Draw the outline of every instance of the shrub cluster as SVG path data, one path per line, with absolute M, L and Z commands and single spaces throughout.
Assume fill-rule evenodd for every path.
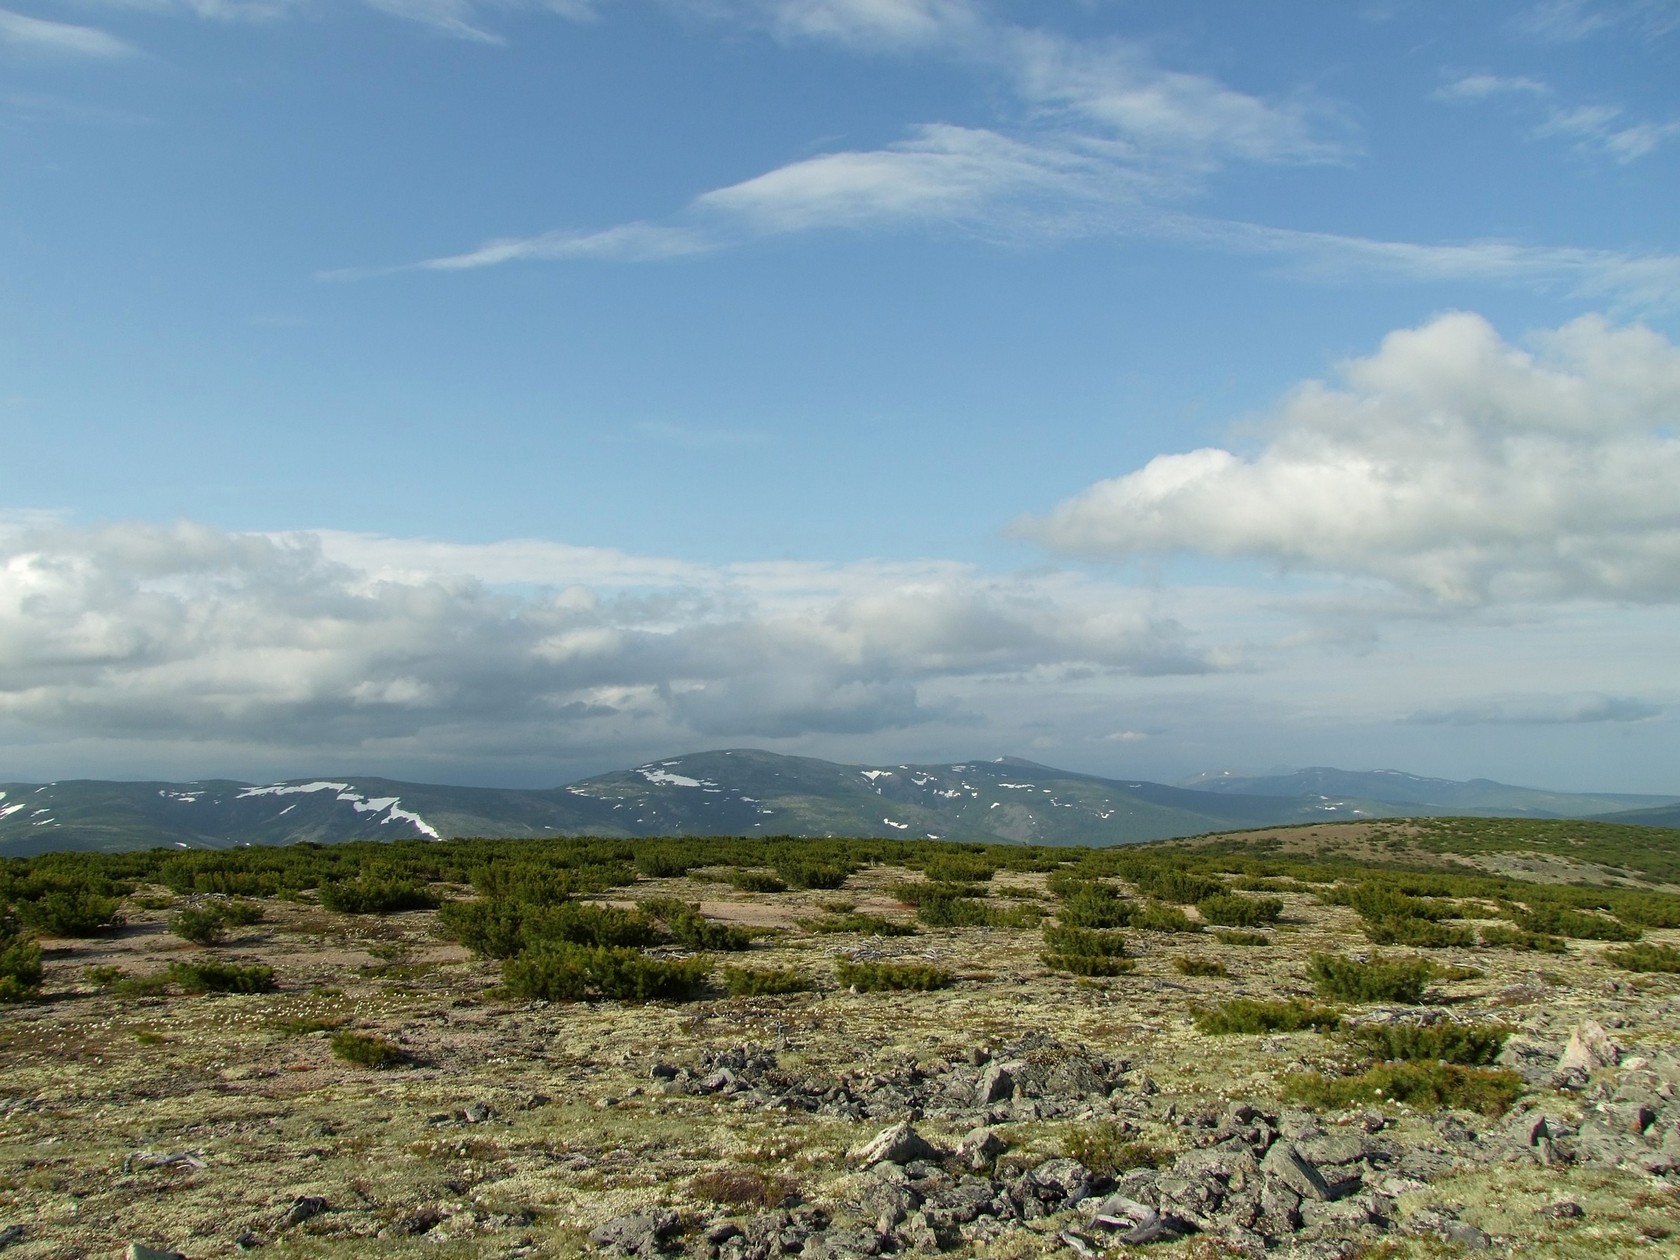
M 1640 943 L 1617 949 L 1606 950 L 1604 957 L 1612 964 L 1631 971 L 1651 973 L 1680 973 L 1680 949 L 1658 944 Z
M 1228 978 L 1230 973 L 1224 964 L 1218 960 L 1196 955 L 1182 955 L 1174 958 L 1171 963 L 1177 973 L 1189 977 Z
M 387 1069 L 401 1064 L 407 1057 L 399 1045 L 383 1036 L 343 1030 L 333 1034 L 329 1044 L 332 1053 L 342 1061 L 373 1069 Z
M 727 993 L 733 997 L 765 996 L 810 991 L 816 987 L 814 981 L 802 972 L 785 968 L 756 968 L 724 967 L 721 973 Z
M 226 923 L 222 915 L 214 908 L 201 908 L 187 907 L 169 917 L 168 926 L 172 933 L 191 943 L 208 946 L 222 940 L 226 934 Z
M 319 887 L 320 904 L 327 910 L 344 913 L 381 915 L 404 911 L 437 908 L 440 898 L 412 878 L 371 875 L 347 880 L 323 882 Z
M 1359 1075 L 1332 1078 L 1316 1073 L 1297 1074 L 1284 1079 L 1282 1097 L 1324 1110 L 1394 1102 L 1427 1109 L 1452 1108 L 1477 1111 L 1495 1117 L 1507 1111 L 1524 1090 L 1522 1078 L 1514 1072 L 1435 1062 L 1394 1062 L 1377 1064 Z
M 1567 952 L 1567 946 L 1561 937 L 1540 933 L 1503 925 L 1489 925 L 1479 928 L 1479 943 L 1486 947 L 1498 947 L 1524 951 L 1554 954 L 1563 954 Z
M 779 893 L 787 891 L 788 883 L 769 871 L 734 869 L 721 872 L 717 878 L 743 892 L 756 893 Z
M 504 988 L 514 997 L 555 1001 L 575 1001 L 590 998 L 615 998 L 638 1001 L 686 998 L 704 986 L 712 968 L 709 959 L 698 957 L 674 960 L 651 957 L 632 947 L 589 946 L 563 942 L 545 942 L 503 961 Z
M 1276 922 L 1283 912 L 1283 902 L 1275 897 L 1252 897 L 1226 892 L 1220 892 L 1201 898 L 1195 903 L 1201 916 L 1209 923 L 1230 927 L 1249 928 Z
M 1523 931 L 1580 939 L 1622 942 L 1636 941 L 1642 936 L 1641 929 L 1609 916 L 1535 898 L 1526 908 L 1506 902 L 1502 909 Z
M 269 991 L 275 988 L 273 967 L 262 964 L 243 965 L 216 961 L 198 962 L 171 962 L 165 973 L 169 981 L 177 985 L 187 994 L 220 993 L 256 993 Z
M 689 1189 L 697 1199 L 729 1207 L 770 1210 L 782 1207 L 796 1200 L 798 1196 L 795 1185 L 786 1179 L 746 1167 L 730 1166 L 712 1170 L 696 1175 L 690 1182 Z
M 1214 932 L 1214 938 L 1223 944 L 1242 947 L 1265 947 L 1271 945 L 1271 938 L 1262 933 L 1236 930 L 1222 930 Z
M 1130 1131 L 1110 1121 L 1082 1126 L 1071 1131 L 1063 1138 L 1062 1153 L 1098 1175 L 1115 1178 L 1135 1169 L 1160 1167 L 1171 1161 L 1174 1153 L 1149 1143 L 1137 1140 Z
M 43 973 L 41 949 L 38 943 L 16 931 L 8 919 L 0 919 L 0 1003 L 10 1004 L 33 1000 L 39 996 Z
M 1390 959 L 1378 954 L 1363 962 L 1340 955 L 1314 952 L 1308 960 L 1308 971 L 1321 997 L 1357 1003 L 1392 1003 L 1415 1004 L 1422 1000 L 1425 987 L 1435 974 L 1435 967 L 1424 959 Z
M 1467 1066 L 1479 1066 L 1493 1063 L 1509 1034 L 1507 1028 L 1491 1025 L 1468 1025 L 1443 1021 L 1432 1024 L 1416 1024 L 1362 1025 L 1350 1031 L 1350 1039 L 1383 1060 L 1414 1061 L 1436 1061 Z
M 913 963 L 865 962 L 837 960 L 835 964 L 836 977 L 841 987 L 865 992 L 876 991 L 928 991 L 948 987 L 954 978 L 950 971 L 933 965 Z
M 662 923 L 670 939 L 690 949 L 737 952 L 749 949 L 753 935 L 745 929 L 708 920 L 700 912 L 698 906 L 690 905 L 675 898 L 649 898 L 639 903 L 639 910 L 644 916 Z
M 1195 1008 L 1192 1013 L 1193 1022 L 1198 1031 L 1209 1035 L 1254 1034 L 1311 1030 L 1330 1033 L 1342 1025 L 1340 1011 L 1298 999 L 1274 1000 L 1235 998 L 1213 1007 Z

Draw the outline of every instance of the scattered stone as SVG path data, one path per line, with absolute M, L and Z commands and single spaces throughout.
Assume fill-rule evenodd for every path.
M 980 1170 L 990 1165 L 1007 1149 L 1006 1143 L 992 1128 L 982 1126 L 971 1131 L 960 1141 L 956 1153 L 971 1169 Z
M 848 1161 L 866 1168 L 885 1162 L 901 1166 L 917 1159 L 938 1159 L 940 1152 L 920 1136 L 909 1122 L 905 1121 L 883 1130 L 871 1140 L 848 1153 Z
M 464 1110 L 463 1117 L 467 1123 L 474 1124 L 483 1123 L 495 1118 L 497 1114 L 496 1110 L 488 1103 L 480 1101 L 468 1105 Z
M 135 1168 L 189 1167 L 195 1169 L 203 1169 L 208 1165 L 193 1152 L 181 1152 L 164 1154 L 148 1151 L 130 1153 L 125 1157 L 122 1170 L 125 1175 Z
M 283 1230 L 300 1224 L 328 1211 L 329 1203 L 325 1198 L 317 1196 L 297 1196 L 293 1201 L 278 1223 L 277 1228 Z
M 1622 1055 L 1622 1047 L 1612 1041 L 1604 1027 L 1598 1021 L 1588 1020 L 1576 1027 L 1556 1065 L 1556 1069 L 1561 1075 L 1578 1070 L 1590 1073 L 1603 1068 L 1616 1066 Z
M 976 1087 L 975 1100 L 978 1105 L 983 1106 L 1011 1098 L 1016 1088 L 1015 1072 L 1027 1068 L 1024 1062 L 1000 1063 L 993 1062 L 986 1067 Z
M 24 1239 L 24 1227 L 17 1225 L 11 1225 L 0 1230 L 0 1251 Z
M 257 1235 L 249 1231 L 244 1231 L 233 1240 L 237 1251 L 246 1252 L 258 1249 L 265 1245 L 264 1240 Z
M 680 1220 L 675 1210 L 666 1209 L 656 1213 L 634 1214 L 618 1217 L 592 1230 L 589 1235 L 590 1241 L 601 1247 L 644 1258 L 657 1256 L 664 1250 L 666 1241 L 679 1232 Z
M 1330 1187 L 1318 1169 L 1298 1152 L 1291 1143 L 1279 1142 L 1272 1146 L 1261 1164 L 1261 1170 L 1304 1199 L 1328 1201 L 1332 1198 Z
M 1576 1201 L 1565 1199 L 1559 1199 L 1539 1209 L 1539 1213 L 1544 1216 L 1559 1220 L 1580 1219 L 1585 1215 L 1584 1209 Z
M 175 1251 L 155 1249 L 138 1243 L 130 1242 L 127 1247 L 125 1255 L 126 1260 L 188 1260 L 183 1254 Z

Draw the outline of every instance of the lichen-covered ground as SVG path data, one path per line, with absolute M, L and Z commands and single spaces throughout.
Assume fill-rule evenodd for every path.
M 872 866 L 834 892 L 741 893 L 696 873 L 615 891 L 620 902 L 659 894 L 701 903 L 707 916 L 767 929 L 743 961 L 807 970 L 822 986 L 813 993 L 646 1004 L 509 1002 L 493 995 L 502 972 L 438 934 L 435 911 L 364 917 L 329 913 L 308 901 L 263 901 L 265 917 L 211 951 L 180 941 L 164 924 L 179 899 L 154 886 L 126 904 L 127 925 L 99 939 L 46 942 L 45 1001 L 0 1008 L 0 1227 L 4 1258 L 118 1256 L 131 1241 L 198 1256 L 569 1256 L 614 1247 L 695 1255 L 871 1254 L 1215 1256 L 1264 1245 L 1292 1254 L 1438 1256 L 1475 1248 L 1541 1258 L 1680 1254 L 1680 977 L 1636 975 L 1606 965 L 1600 943 L 1572 941 L 1564 957 L 1474 947 L 1427 951 L 1468 977 L 1435 984 L 1427 1001 L 1451 1020 L 1509 1023 L 1529 1050 L 1530 1091 L 1513 1118 L 1383 1107 L 1316 1115 L 1278 1101 L 1281 1078 L 1305 1068 L 1339 1071 L 1351 1058 L 1346 1042 L 1312 1032 L 1205 1037 L 1189 1021 L 1193 1006 L 1237 996 L 1310 995 L 1304 964 L 1311 951 L 1367 951 L 1355 913 L 1291 892 L 1267 947 L 1222 945 L 1209 934 L 1129 932 L 1133 973 L 1085 980 L 1046 969 L 1039 929 L 932 929 L 897 938 L 811 933 L 797 922 L 836 902 L 910 922 L 886 890 L 908 872 Z M 1159 1242 L 1128 1244 L 1090 1220 L 1114 1185 L 1069 1171 L 1064 1157 L 1122 1137 L 1163 1166 L 1118 1183 L 1164 1209 L 1184 1152 L 1292 1142 L 1330 1176 L 1358 1177 L 1328 1202 L 1305 1201 L 1228 1235 L 1229 1203 Z M 219 996 L 113 996 L 83 978 L 91 965 L 142 975 L 210 954 L 274 967 L 277 992 Z M 957 973 L 953 987 L 933 992 L 853 993 L 833 983 L 839 956 L 932 961 Z M 1573 1030 L 1590 1020 L 1604 1028 L 1615 1060 L 1559 1091 L 1548 1075 Z M 381 1034 L 401 1044 L 408 1062 L 385 1070 L 356 1069 L 333 1057 L 328 1024 Z M 936 1154 L 862 1169 L 846 1153 L 906 1118 Z M 1233 1201 L 1277 1185 L 1244 1165 L 1212 1186 Z M 999 872 L 996 887 L 1052 908 L 1042 875 Z M 1016 1063 L 1017 1087 L 987 1101 L 975 1093 L 998 1063 Z M 972 1161 L 953 1152 L 983 1125 L 1005 1149 Z M 1229 976 L 1185 977 L 1173 964 L 1185 954 L 1222 962 Z M 1537 1115 L 1556 1140 L 1531 1140 Z

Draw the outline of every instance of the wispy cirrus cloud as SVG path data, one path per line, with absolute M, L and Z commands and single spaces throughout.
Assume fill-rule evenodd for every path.
M 1533 139 L 1566 139 L 1580 152 L 1606 156 L 1623 165 L 1648 155 L 1669 141 L 1680 139 L 1680 119 L 1658 122 L 1633 118 L 1623 106 L 1605 103 L 1572 105 L 1559 101 L 1551 85 L 1538 79 L 1481 73 L 1455 77 L 1433 93 L 1433 99 L 1450 103 L 1472 103 L 1503 99 L 1537 119 L 1531 130 Z
M 31 17 L 8 9 L 0 8 L 0 52 L 36 57 L 99 60 L 114 60 L 134 55 L 137 50 L 130 44 L 100 29 Z

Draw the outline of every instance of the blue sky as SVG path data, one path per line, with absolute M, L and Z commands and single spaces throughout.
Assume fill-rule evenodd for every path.
M 741 743 L 869 762 L 1019 754 L 1079 769 L 1171 779 L 1213 767 L 1336 764 L 1597 789 L 1679 791 L 1680 337 L 1680 5 L 1672 0 L 1183 5 L 1064 0 L 0 0 L 0 719 L 8 779 L 373 772 L 440 780 L 542 784 L 656 755 Z

